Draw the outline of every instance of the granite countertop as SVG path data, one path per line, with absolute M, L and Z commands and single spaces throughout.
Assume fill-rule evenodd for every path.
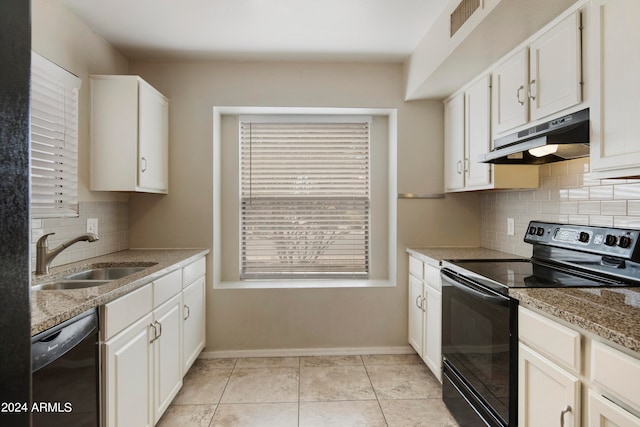
M 521 288 L 509 290 L 509 295 L 517 299 L 522 303 L 535 308 L 621 346 L 634 352 L 640 352 L 640 288 L 567 288 L 561 289 Z
M 429 264 L 436 266 L 440 266 L 443 260 L 464 259 L 512 259 L 525 258 L 516 255 L 481 247 L 410 247 L 406 249 L 409 254 Z
M 209 249 L 137 249 L 118 252 L 56 267 L 51 268 L 49 274 L 40 276 L 32 275 L 32 285 L 43 283 L 73 272 L 86 269 L 96 264 L 103 266 L 116 265 L 140 265 L 148 267 L 138 272 L 101 286 L 82 289 L 56 290 L 31 290 L 31 330 L 32 336 L 63 322 L 87 310 L 107 303 L 149 283 L 177 269 L 182 268 L 209 253 Z

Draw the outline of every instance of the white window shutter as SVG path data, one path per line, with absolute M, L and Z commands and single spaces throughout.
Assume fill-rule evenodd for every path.
M 369 277 L 369 242 L 370 178 L 369 121 L 357 122 L 254 122 L 240 121 L 241 161 L 241 279 L 324 279 L 347 278 L 362 279 Z
M 78 183 L 77 170 L 78 148 L 78 96 L 81 80 L 77 77 L 32 51 L 31 81 L 31 210 L 33 218 L 78 216 Z

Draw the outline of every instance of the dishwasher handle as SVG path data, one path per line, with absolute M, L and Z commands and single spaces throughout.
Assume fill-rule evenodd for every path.
M 32 337 L 32 372 L 38 371 L 61 357 L 93 333 L 97 334 L 98 324 L 98 316 L 95 308 L 88 311 Z

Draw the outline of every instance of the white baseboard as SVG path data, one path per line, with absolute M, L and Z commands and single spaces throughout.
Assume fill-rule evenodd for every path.
M 249 357 L 286 357 L 309 356 L 326 356 L 349 355 L 368 355 L 391 354 L 414 354 L 415 352 L 411 346 L 394 346 L 392 347 L 364 347 L 342 348 L 311 348 L 289 349 L 268 349 L 246 350 L 203 351 L 200 355 L 198 359 L 232 358 Z

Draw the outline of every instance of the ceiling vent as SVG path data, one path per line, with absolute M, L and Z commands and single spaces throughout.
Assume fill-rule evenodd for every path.
M 450 37 L 452 37 L 463 25 L 480 6 L 480 0 L 462 0 L 455 10 L 451 13 L 450 18 Z

